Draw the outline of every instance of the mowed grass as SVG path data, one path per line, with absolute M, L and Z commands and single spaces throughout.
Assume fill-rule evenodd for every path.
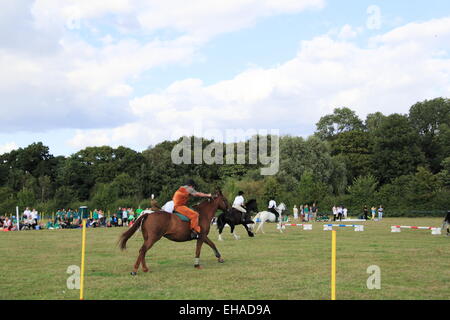
M 140 271 L 135 278 L 129 275 L 142 242 L 142 236 L 139 231 L 128 241 L 128 250 L 121 252 L 116 245 L 119 236 L 125 228 L 87 229 L 85 288 L 85 299 L 116 299 L 127 300 L 148 299 L 169 300 L 173 299 L 232 300 L 246 299 L 257 300 L 323 300 L 330 299 L 331 231 L 323 231 L 322 223 L 314 222 L 312 231 L 305 231 L 296 227 L 288 227 L 281 235 L 274 224 L 265 224 L 266 234 L 257 234 L 255 238 L 249 238 L 241 225 L 236 228 L 242 239 L 236 242 L 226 227 L 223 242 L 218 241 L 215 225 L 211 229 L 210 238 L 214 241 L 225 260 L 225 264 L 219 264 L 208 246 L 203 244 L 201 258 L 202 270 L 193 269 L 195 242 L 175 243 L 163 238 L 147 253 L 147 263 L 151 270 L 148 274 Z M 390 225 L 441 226 L 442 219 L 432 218 L 402 219 L 387 218 L 380 222 L 364 222 L 365 232 L 354 232 L 352 228 L 337 228 L 337 298 L 346 300 L 415 299 L 426 300 L 431 299 L 450 300 L 450 237 L 433 235 L 427 230 L 404 230 L 400 233 L 390 233 Z M 68 290 L 66 282 L 70 275 L 66 271 L 70 265 L 80 265 L 81 233 L 81 229 L 13 232 L 0 232 L 0 299 L 79 299 L 79 290 Z M 366 268 L 375 264 L 381 268 L 381 290 L 368 290 L 366 283 L 369 276 Z

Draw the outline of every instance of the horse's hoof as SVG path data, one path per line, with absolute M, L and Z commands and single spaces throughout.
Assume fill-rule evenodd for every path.
M 137 272 L 131 272 L 130 275 L 135 276 L 137 275 Z
M 218 262 L 220 263 L 224 263 L 225 262 L 223 258 L 218 258 Z
M 200 265 L 194 265 L 194 268 L 199 270 L 204 268 Z
M 254 237 L 255 236 L 252 232 L 251 234 L 250 232 L 249 237 Z
M 149 273 L 149 269 L 147 268 L 142 270 L 144 271 L 143 272 L 147 273 L 148 271 Z

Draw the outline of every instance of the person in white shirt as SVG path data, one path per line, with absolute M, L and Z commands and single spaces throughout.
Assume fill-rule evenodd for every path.
M 333 218 L 335 222 L 336 221 L 338 214 L 338 212 L 336 206 L 333 206 L 332 210 L 333 214 Z
M 348 210 L 345 206 L 343 209 L 343 213 L 344 219 L 347 219 L 347 216 Z
M 241 218 L 243 222 L 245 221 L 246 209 L 245 210 L 244 205 L 245 201 L 243 196 L 244 194 L 244 192 L 243 191 L 239 191 L 238 194 L 239 195 L 235 197 L 232 207 L 239 211 L 242 215 Z
M 35 222 L 37 225 L 38 215 L 38 211 L 37 213 L 36 209 L 32 208 L 34 209 L 31 211 L 31 217 Z
M 122 223 L 124 226 L 128 226 L 128 212 L 126 208 L 123 208 L 122 215 Z
M 25 220 L 28 219 L 28 218 L 31 214 L 31 210 L 30 212 L 29 207 L 26 207 L 26 208 L 23 213 L 23 217 Z
M 167 202 L 162 206 L 161 210 L 169 213 L 173 213 L 174 209 L 174 201 L 172 200 Z
M 338 218 L 341 222 L 342 219 L 343 211 L 343 206 L 340 206 L 337 208 Z
M 299 212 L 297 207 L 295 204 L 293 209 L 294 219 L 297 220 L 298 220 L 298 212 Z

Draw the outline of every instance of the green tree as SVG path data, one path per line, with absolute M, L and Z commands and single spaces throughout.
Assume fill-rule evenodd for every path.
M 24 187 L 22 190 L 17 193 L 18 206 L 21 207 L 29 207 L 34 206 L 36 201 L 35 196 L 33 190 Z
M 354 179 L 354 181 L 352 185 L 348 187 L 348 189 L 350 204 L 352 210 L 356 210 L 356 212 L 362 212 L 363 207 L 366 206 L 369 208 L 377 202 L 377 196 L 376 192 L 378 185 L 378 181 L 374 176 L 370 175 L 360 176 Z
M 438 98 L 433 100 L 427 100 L 417 103 L 410 108 L 409 117 L 412 125 L 418 133 L 420 138 L 420 144 L 426 158 L 426 160 L 433 173 L 437 173 L 441 169 L 440 165 L 443 159 L 448 155 L 444 154 L 449 145 L 448 140 L 444 141 L 440 140 L 441 131 L 450 126 L 450 99 Z
M 407 116 L 396 114 L 385 117 L 377 130 L 373 131 L 371 141 L 373 154 L 371 167 L 373 172 L 382 184 L 392 181 L 395 178 L 403 175 L 407 175 L 415 172 L 417 166 L 424 162 L 424 156 L 420 148 L 418 135 L 412 127 Z
M 332 114 L 322 117 L 316 125 L 316 135 L 323 139 L 331 139 L 337 135 L 343 132 L 358 130 L 364 130 L 364 125 L 360 118 L 355 114 L 357 113 L 346 107 L 341 108 L 336 108 Z

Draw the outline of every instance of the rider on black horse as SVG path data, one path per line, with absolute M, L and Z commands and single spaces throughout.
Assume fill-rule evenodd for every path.
M 239 191 L 233 203 L 232 207 L 242 213 L 242 222 L 245 222 L 246 220 L 246 215 L 247 211 L 244 204 L 245 203 L 244 196 L 243 198 L 244 193 L 243 191 Z

